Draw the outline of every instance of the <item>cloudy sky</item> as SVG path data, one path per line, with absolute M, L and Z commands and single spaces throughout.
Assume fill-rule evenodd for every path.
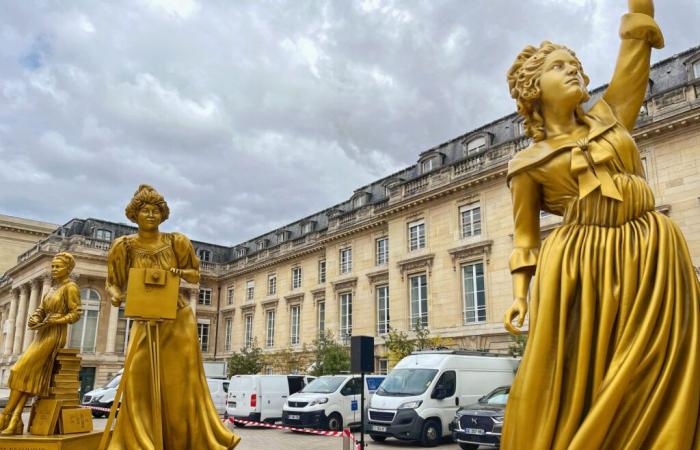
M 197 239 L 226 245 L 240 242 L 350 198 L 354 189 L 414 163 L 422 151 L 514 111 L 514 104 L 508 95 L 504 73 L 521 47 L 549 39 L 576 49 L 595 87 L 608 81 L 616 55 L 618 19 L 627 6 L 625 0 L 493 0 L 429 1 L 337 0 L 241 1 L 151 0 L 111 2 L 5 1 L 0 21 L 0 213 L 62 224 L 74 217 L 95 217 L 124 223 L 123 208 L 139 183 L 151 183 L 167 197 L 173 214 L 163 229 L 178 229 Z M 653 54 L 654 62 L 700 44 L 700 0 L 666 0 L 657 2 L 657 19 L 665 32 L 667 47 Z

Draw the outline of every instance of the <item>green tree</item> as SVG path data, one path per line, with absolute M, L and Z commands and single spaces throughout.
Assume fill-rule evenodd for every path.
M 305 373 L 308 366 L 307 345 L 304 344 L 301 351 L 296 351 L 290 347 L 283 349 L 270 357 L 285 374 L 298 373 Z
M 249 347 L 242 347 L 239 352 L 234 353 L 229 359 L 228 364 L 228 377 L 239 374 L 256 374 L 262 371 L 266 364 L 266 360 L 261 348 L 258 346 L 257 339 L 254 339 L 252 345 Z
M 350 362 L 349 347 L 343 345 L 335 340 L 331 330 L 327 330 L 314 340 L 313 345 L 313 366 L 312 375 L 316 376 L 337 374 L 343 372 L 348 372 L 350 368 Z
M 388 356 L 392 366 L 405 357 L 409 355 L 414 351 L 441 347 L 442 341 L 440 337 L 434 336 L 430 336 L 430 330 L 421 323 L 420 319 L 417 319 L 413 330 L 416 336 L 412 340 L 406 332 L 394 329 L 390 327 L 388 335 L 385 342 L 388 352 Z
M 510 352 L 513 357 L 522 357 L 524 353 L 527 344 L 528 336 L 524 334 L 514 336 L 511 335 L 512 344 L 508 347 Z

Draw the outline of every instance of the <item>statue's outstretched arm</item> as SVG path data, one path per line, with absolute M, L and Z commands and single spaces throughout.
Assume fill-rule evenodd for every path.
M 629 130 L 633 129 L 647 89 L 649 74 L 651 47 L 660 48 L 664 46 L 663 36 L 657 24 L 653 19 L 654 9 L 653 0 L 629 0 L 629 13 L 622 17 L 620 29 L 621 44 L 616 65 L 611 82 L 605 92 L 603 98 L 609 104 L 619 121 Z

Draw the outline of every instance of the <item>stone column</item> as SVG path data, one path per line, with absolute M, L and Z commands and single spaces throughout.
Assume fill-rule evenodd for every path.
M 196 320 L 196 314 L 197 304 L 199 296 L 199 289 L 197 288 L 191 288 L 189 291 L 190 306 L 194 314 Z
M 41 292 L 42 287 L 40 284 L 40 278 L 35 278 L 30 282 L 31 292 L 30 296 L 28 309 L 26 314 L 27 318 L 37 309 Z M 33 330 L 25 330 L 22 348 L 22 352 L 25 352 L 33 340 L 36 332 Z
M 20 355 L 22 348 L 24 333 L 24 329 L 26 325 L 27 315 L 27 305 L 29 298 L 30 285 L 27 283 L 20 287 L 20 294 L 19 301 L 15 323 L 15 327 L 13 347 L 12 355 Z
M 15 324 L 16 319 L 20 292 L 18 288 L 12 290 L 12 297 L 11 304 L 7 321 L 8 326 L 7 331 L 5 338 L 4 349 L 4 355 L 8 356 L 12 354 L 14 338 Z
M 116 345 L 116 337 L 118 325 L 119 315 L 119 307 L 113 306 L 110 302 L 110 307 L 108 327 L 107 334 L 106 349 L 106 353 L 110 354 L 115 353 Z

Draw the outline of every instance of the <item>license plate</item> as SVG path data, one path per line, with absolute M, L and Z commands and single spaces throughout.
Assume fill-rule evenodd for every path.
M 371 429 L 374 431 L 385 432 L 387 431 L 387 427 L 386 426 L 382 426 L 372 425 Z
M 486 432 L 482 429 L 467 428 L 463 430 L 466 434 L 479 435 L 484 435 L 485 433 Z
M 235 402 L 229 402 L 229 405 L 234 408 L 236 407 L 237 403 Z
M 293 420 L 298 420 L 300 419 L 300 415 L 294 415 L 290 414 L 289 416 L 288 414 L 288 419 Z

